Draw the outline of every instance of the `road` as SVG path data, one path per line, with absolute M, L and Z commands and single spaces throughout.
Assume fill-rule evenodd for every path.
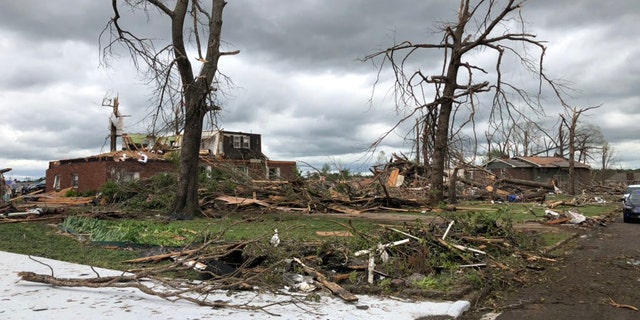
M 507 293 L 505 300 L 499 303 L 502 308 L 498 317 L 490 317 L 499 320 L 577 319 L 588 320 L 616 319 L 621 320 L 640 319 L 640 312 L 635 308 L 640 308 L 640 224 L 623 224 L 621 215 L 615 217 L 613 222 L 577 238 L 567 248 L 570 254 L 547 268 L 539 282 L 528 285 L 514 292 Z M 463 316 L 464 319 L 480 319 L 487 311 L 482 312 L 474 311 Z

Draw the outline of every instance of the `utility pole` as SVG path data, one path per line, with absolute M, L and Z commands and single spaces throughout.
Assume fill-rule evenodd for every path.
M 102 106 L 112 107 L 113 113 L 110 117 L 109 125 L 110 129 L 110 151 L 115 152 L 117 148 L 116 142 L 118 136 L 122 135 L 123 121 L 123 117 L 119 111 L 119 107 L 118 96 L 111 99 L 105 97 L 102 102 Z

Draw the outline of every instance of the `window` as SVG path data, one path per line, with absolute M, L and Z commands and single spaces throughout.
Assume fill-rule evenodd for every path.
M 124 173 L 122 178 L 123 182 L 129 182 L 137 180 L 139 180 L 140 176 L 139 172 L 127 172 L 125 173 Z
M 246 149 L 249 149 L 250 147 L 250 137 L 248 136 L 243 136 L 243 143 L 242 147 Z
M 247 175 L 249 174 L 249 172 L 248 167 L 244 166 L 238 166 L 237 169 L 238 171 Z
M 236 150 L 237 149 L 243 148 L 248 149 L 250 148 L 250 137 L 248 136 L 234 135 L 233 138 L 233 146 Z
M 72 179 L 72 188 L 76 189 L 78 188 L 79 176 L 77 173 L 72 173 L 71 177 Z
M 278 167 L 274 168 L 269 168 L 269 177 L 267 177 L 271 180 L 276 180 L 280 178 L 280 168 L 276 168 Z
M 53 184 L 53 188 L 57 191 L 61 190 L 60 189 L 60 175 L 55 175 Z

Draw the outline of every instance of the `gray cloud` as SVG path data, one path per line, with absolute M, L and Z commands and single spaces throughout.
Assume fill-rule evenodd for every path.
M 265 151 L 270 158 L 301 160 L 321 166 L 324 162 L 356 162 L 368 159 L 362 152 L 404 115 L 394 112 L 390 70 L 382 70 L 379 86 L 372 92 L 377 70 L 374 65 L 357 60 L 400 41 L 438 43 L 441 36 L 436 32 L 441 22 L 454 19 L 458 8 L 455 1 L 365 1 L 323 1 L 233 0 L 225 8 L 223 39 L 227 50 L 241 49 L 240 55 L 223 57 L 219 69 L 232 79 L 235 87 L 225 89 L 219 126 L 228 130 L 262 133 Z M 109 109 L 100 105 L 105 94 L 119 96 L 129 132 L 142 132 L 147 129 L 149 108 L 154 95 L 121 49 L 115 48 L 118 56 L 107 69 L 100 67 L 98 36 L 112 15 L 109 1 L 71 0 L 65 2 L 26 0 L 5 3 L 0 13 L 0 107 L 2 113 L 0 149 L 0 167 L 11 166 L 15 172 L 44 172 L 49 161 L 61 158 L 80 157 L 104 151 Z M 546 70 L 554 78 L 569 81 L 574 89 L 567 101 L 577 107 L 603 106 L 583 118 L 599 126 L 607 140 L 619 149 L 618 157 L 623 167 L 640 168 L 639 122 L 640 118 L 639 76 L 640 36 L 640 2 L 629 0 L 606 3 L 594 0 L 575 2 L 540 0 L 526 2 L 522 13 L 530 30 L 547 43 Z M 168 39 L 167 21 L 154 11 L 136 16 L 121 6 L 121 23 L 132 30 L 156 39 Z M 412 122 L 385 139 L 380 149 L 388 153 L 411 148 L 404 139 Z M 531 112 L 526 113 L 542 122 L 554 123 L 562 110 L 558 101 L 548 94 L 543 106 L 546 116 L 540 118 Z M 433 52 L 420 56 L 419 67 L 427 73 L 436 72 L 442 63 L 440 53 Z M 516 68 L 507 75 L 534 92 L 537 84 Z M 490 97 L 484 97 L 478 114 L 479 131 L 489 113 Z M 491 60 L 482 51 L 473 56 L 474 62 L 491 65 Z

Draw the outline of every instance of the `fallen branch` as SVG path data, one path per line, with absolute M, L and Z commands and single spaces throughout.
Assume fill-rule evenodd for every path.
M 292 258 L 295 262 L 301 265 L 306 273 L 312 276 L 321 284 L 331 291 L 331 292 L 347 302 L 357 302 L 358 298 L 354 295 L 348 291 L 337 284 L 328 280 L 326 276 L 312 268 L 305 265 L 301 260 L 297 258 Z
M 635 311 L 639 311 L 640 310 L 636 307 L 631 305 L 621 304 L 616 303 L 612 298 L 609 298 L 608 304 L 615 307 L 619 308 L 623 308 L 628 309 Z
M 573 235 L 562 240 L 554 244 L 543 249 L 542 252 L 544 254 L 551 252 L 564 244 L 575 238 L 579 236 L 579 234 L 578 233 L 574 233 Z

